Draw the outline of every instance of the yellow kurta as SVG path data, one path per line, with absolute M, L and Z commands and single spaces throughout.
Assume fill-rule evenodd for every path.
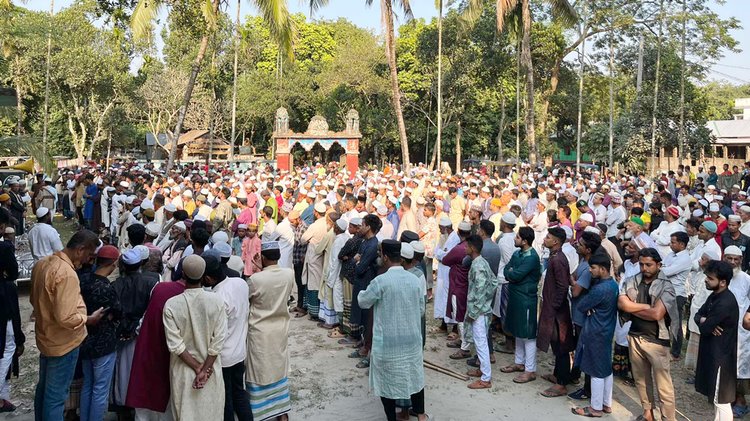
M 292 292 L 295 283 L 293 270 L 275 265 L 264 268 L 261 272 L 253 274 L 248 280 L 250 299 L 249 323 L 248 336 L 246 381 L 253 384 L 262 385 L 269 385 L 287 377 L 289 369 L 288 335 L 290 316 L 287 306 L 287 301 Z
M 163 319 L 167 344 L 170 354 L 170 370 L 171 404 L 175 421 L 191 420 L 202 421 L 216 418 L 217 414 L 223 414 L 225 394 L 220 354 L 222 350 L 227 328 L 227 319 L 224 302 L 219 295 L 205 291 L 200 288 L 189 288 L 181 294 L 171 298 L 165 304 Z M 201 363 L 211 356 L 217 357 L 213 365 L 213 373 L 203 389 L 193 389 L 193 385 L 196 375 L 193 369 L 183 362 L 179 356 L 183 351 L 187 351 Z

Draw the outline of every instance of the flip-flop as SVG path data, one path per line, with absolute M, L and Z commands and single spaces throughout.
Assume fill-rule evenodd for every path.
M 361 369 L 365 368 L 369 368 L 370 364 L 369 358 L 363 358 L 356 366 L 356 368 L 360 368 Z
M 548 398 L 552 398 L 566 396 L 568 392 L 564 391 L 561 391 L 553 389 L 551 387 L 542 392 L 540 392 L 541 395 Z
M 333 329 L 328 333 L 328 337 L 334 339 L 346 338 L 346 334 L 342 333 L 341 331 L 337 329 Z
M 557 383 L 557 381 L 556 377 L 552 374 L 545 374 L 541 376 L 541 378 L 549 382 L 553 383 Z
M 458 334 L 452 332 L 447 335 L 447 340 L 452 341 L 454 341 L 458 339 L 459 338 Z
M 534 375 L 521 379 L 521 375 L 522 377 L 524 375 L 522 374 L 515 376 L 512 381 L 517 384 L 522 384 L 537 380 L 535 375 Z
M 362 355 L 361 355 L 357 349 L 347 356 L 350 358 L 357 359 L 359 359 L 366 357 Z
M 571 412 L 576 415 L 593 418 L 599 418 L 603 416 L 601 415 L 597 415 L 592 412 L 593 409 L 591 407 L 587 406 L 588 407 L 583 407 L 571 408 Z
M 338 344 L 345 345 L 352 345 L 358 343 L 358 340 L 351 338 L 345 335 L 343 338 L 338 341 Z
M 749 413 L 750 413 L 750 407 L 749 409 L 747 405 L 734 405 L 732 409 L 734 418 L 741 418 L 745 415 Z

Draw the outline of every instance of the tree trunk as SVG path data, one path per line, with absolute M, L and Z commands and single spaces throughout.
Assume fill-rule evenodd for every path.
M 191 72 L 183 99 L 183 102 L 180 108 L 171 146 L 166 171 L 170 171 L 174 165 L 175 160 L 178 147 L 177 143 L 181 134 L 182 128 L 190 102 L 192 94 L 198 74 L 208 46 L 209 38 L 208 30 L 202 37 L 197 56 L 193 62 Z M 215 14 L 218 9 L 218 0 L 213 0 L 212 4 Z
M 515 151 L 516 165 L 520 165 L 520 124 L 521 126 L 520 117 L 520 107 L 521 103 L 520 84 L 521 75 L 520 54 L 520 39 L 516 46 L 517 71 L 516 78 L 516 138 Z
M 230 163 L 234 161 L 234 155 L 236 131 L 236 115 L 237 93 L 238 54 L 238 51 L 240 43 L 240 12 L 241 0 L 237 0 L 236 28 L 234 54 L 233 76 L 232 99 L 231 125 L 230 146 L 228 159 Z
M 16 135 L 20 137 L 23 131 L 23 111 L 22 94 L 20 86 L 16 83 L 16 92 L 17 112 Z
M 529 0 L 522 0 L 522 13 L 523 29 L 521 55 L 521 63 L 526 71 L 526 84 L 527 106 L 525 114 L 525 123 L 526 139 L 529 145 L 529 161 L 532 166 L 537 166 L 537 147 L 535 133 L 534 98 L 534 81 L 533 66 L 530 43 L 530 38 L 532 18 L 530 9 Z
M 686 44 L 687 0 L 682 0 L 682 20 L 681 43 L 681 70 L 680 93 L 680 113 L 678 143 L 678 163 L 682 164 L 685 156 L 684 152 L 685 138 L 686 133 L 685 128 L 685 89 L 686 67 Z
M 437 135 L 435 149 L 436 147 L 436 157 L 438 168 L 441 166 L 441 147 L 442 125 L 442 36 L 443 4 L 443 0 L 438 0 L 439 11 L 438 22 L 438 64 L 437 97 Z
M 386 54 L 390 70 L 391 85 L 393 98 L 392 98 L 394 110 L 396 115 L 399 133 L 400 142 L 402 153 L 402 166 L 405 171 L 409 169 L 410 163 L 407 135 L 402 109 L 400 95 L 400 91 L 398 79 L 396 58 L 395 43 L 392 0 L 381 0 L 381 6 L 383 21 L 385 25 L 385 40 Z
M 653 177 L 656 173 L 657 162 L 656 153 L 657 116 L 660 76 L 661 54 L 661 49 L 663 30 L 663 6 L 664 0 L 660 0 L 659 17 L 659 27 L 657 41 L 657 53 L 655 75 L 652 117 L 651 150 L 652 164 L 651 174 Z
M 54 15 L 54 0 L 50 0 L 49 24 L 47 38 L 46 68 L 45 83 L 44 110 L 43 133 L 42 143 L 43 153 L 46 157 L 47 151 L 48 124 L 49 122 L 49 95 L 50 73 L 51 51 L 52 23 L 52 19 Z
M 579 71 L 579 88 L 578 107 L 577 122 L 576 145 L 576 171 L 580 174 L 581 154 L 582 124 L 583 95 L 585 62 L 585 36 L 586 26 L 584 21 L 581 28 L 583 40 L 581 44 Z M 584 0 L 583 5 L 584 15 L 586 8 L 586 4 Z
M 457 122 L 456 143 L 456 174 L 458 174 L 461 170 L 461 148 L 460 144 L 461 138 L 461 122 L 459 121 Z
M 610 32 L 609 43 L 609 74 L 610 78 L 609 85 L 609 144 L 608 165 L 610 170 L 613 170 L 614 166 L 613 155 L 614 133 L 614 79 L 615 75 L 614 64 L 614 53 L 613 32 Z
M 502 141 L 504 133 L 505 126 L 506 112 L 506 99 L 504 94 L 501 90 L 501 117 L 499 127 L 499 131 L 496 140 L 498 149 L 497 160 L 499 161 L 503 161 L 503 148 Z

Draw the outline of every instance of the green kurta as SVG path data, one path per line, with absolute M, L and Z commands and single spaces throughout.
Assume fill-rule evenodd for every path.
M 424 375 L 421 324 L 425 304 L 424 289 L 420 284 L 420 280 L 397 265 L 372 280 L 366 290 L 360 292 L 357 298 L 360 307 L 373 310 L 373 334 L 370 361 L 369 384 L 377 396 L 393 399 L 407 399 L 424 388 Z
M 509 282 L 509 294 L 506 321 L 504 327 L 509 333 L 515 337 L 526 339 L 536 338 L 537 332 L 537 292 L 539 280 L 541 276 L 541 266 L 539 256 L 532 247 L 526 251 L 516 250 L 504 270 L 504 276 Z
M 467 341 L 474 342 L 471 334 L 473 322 L 479 317 L 485 315 L 489 315 L 492 311 L 492 300 L 495 296 L 498 282 L 497 276 L 492 271 L 488 263 L 481 255 L 472 260 L 471 267 L 469 271 L 466 317 L 464 321 L 464 330 L 466 333 Z

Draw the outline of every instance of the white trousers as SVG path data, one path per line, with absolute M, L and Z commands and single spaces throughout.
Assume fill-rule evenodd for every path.
M 524 365 L 525 372 L 535 373 L 536 369 L 536 338 L 531 339 L 515 338 L 515 364 Z
M 714 399 L 715 413 L 714 421 L 733 421 L 734 417 L 733 416 L 732 408 L 730 403 L 723 403 L 725 404 L 718 403 L 718 399 L 720 379 L 720 371 L 717 371 L 716 387 Z
M 597 411 L 602 411 L 604 405 L 611 408 L 612 404 L 613 376 L 611 373 L 607 378 L 601 378 L 591 377 L 591 407 Z
M 473 339 L 480 365 L 480 369 L 482 373 L 481 380 L 487 382 L 491 382 L 491 366 L 489 354 L 489 349 L 487 337 L 486 315 L 481 315 L 476 319 L 472 325 L 472 329 Z
M 470 351 L 470 342 L 468 342 L 466 338 L 466 334 L 463 321 L 462 323 L 458 323 L 459 337 L 461 341 L 461 345 L 460 349 L 463 351 Z
M 10 382 L 6 378 L 12 364 L 14 354 L 16 349 L 14 333 L 12 321 L 8 321 L 6 328 L 6 338 L 4 352 L 0 361 L 0 400 L 10 400 Z
M 343 288 L 343 281 L 339 275 L 336 279 L 332 288 L 333 290 L 333 309 L 338 313 L 343 312 L 343 303 L 344 299 Z
M 170 402 L 167 406 L 166 412 L 162 413 L 147 409 L 139 408 L 135 408 L 135 421 L 171 421 L 174 419 L 172 414 L 171 405 L 171 399 Z

